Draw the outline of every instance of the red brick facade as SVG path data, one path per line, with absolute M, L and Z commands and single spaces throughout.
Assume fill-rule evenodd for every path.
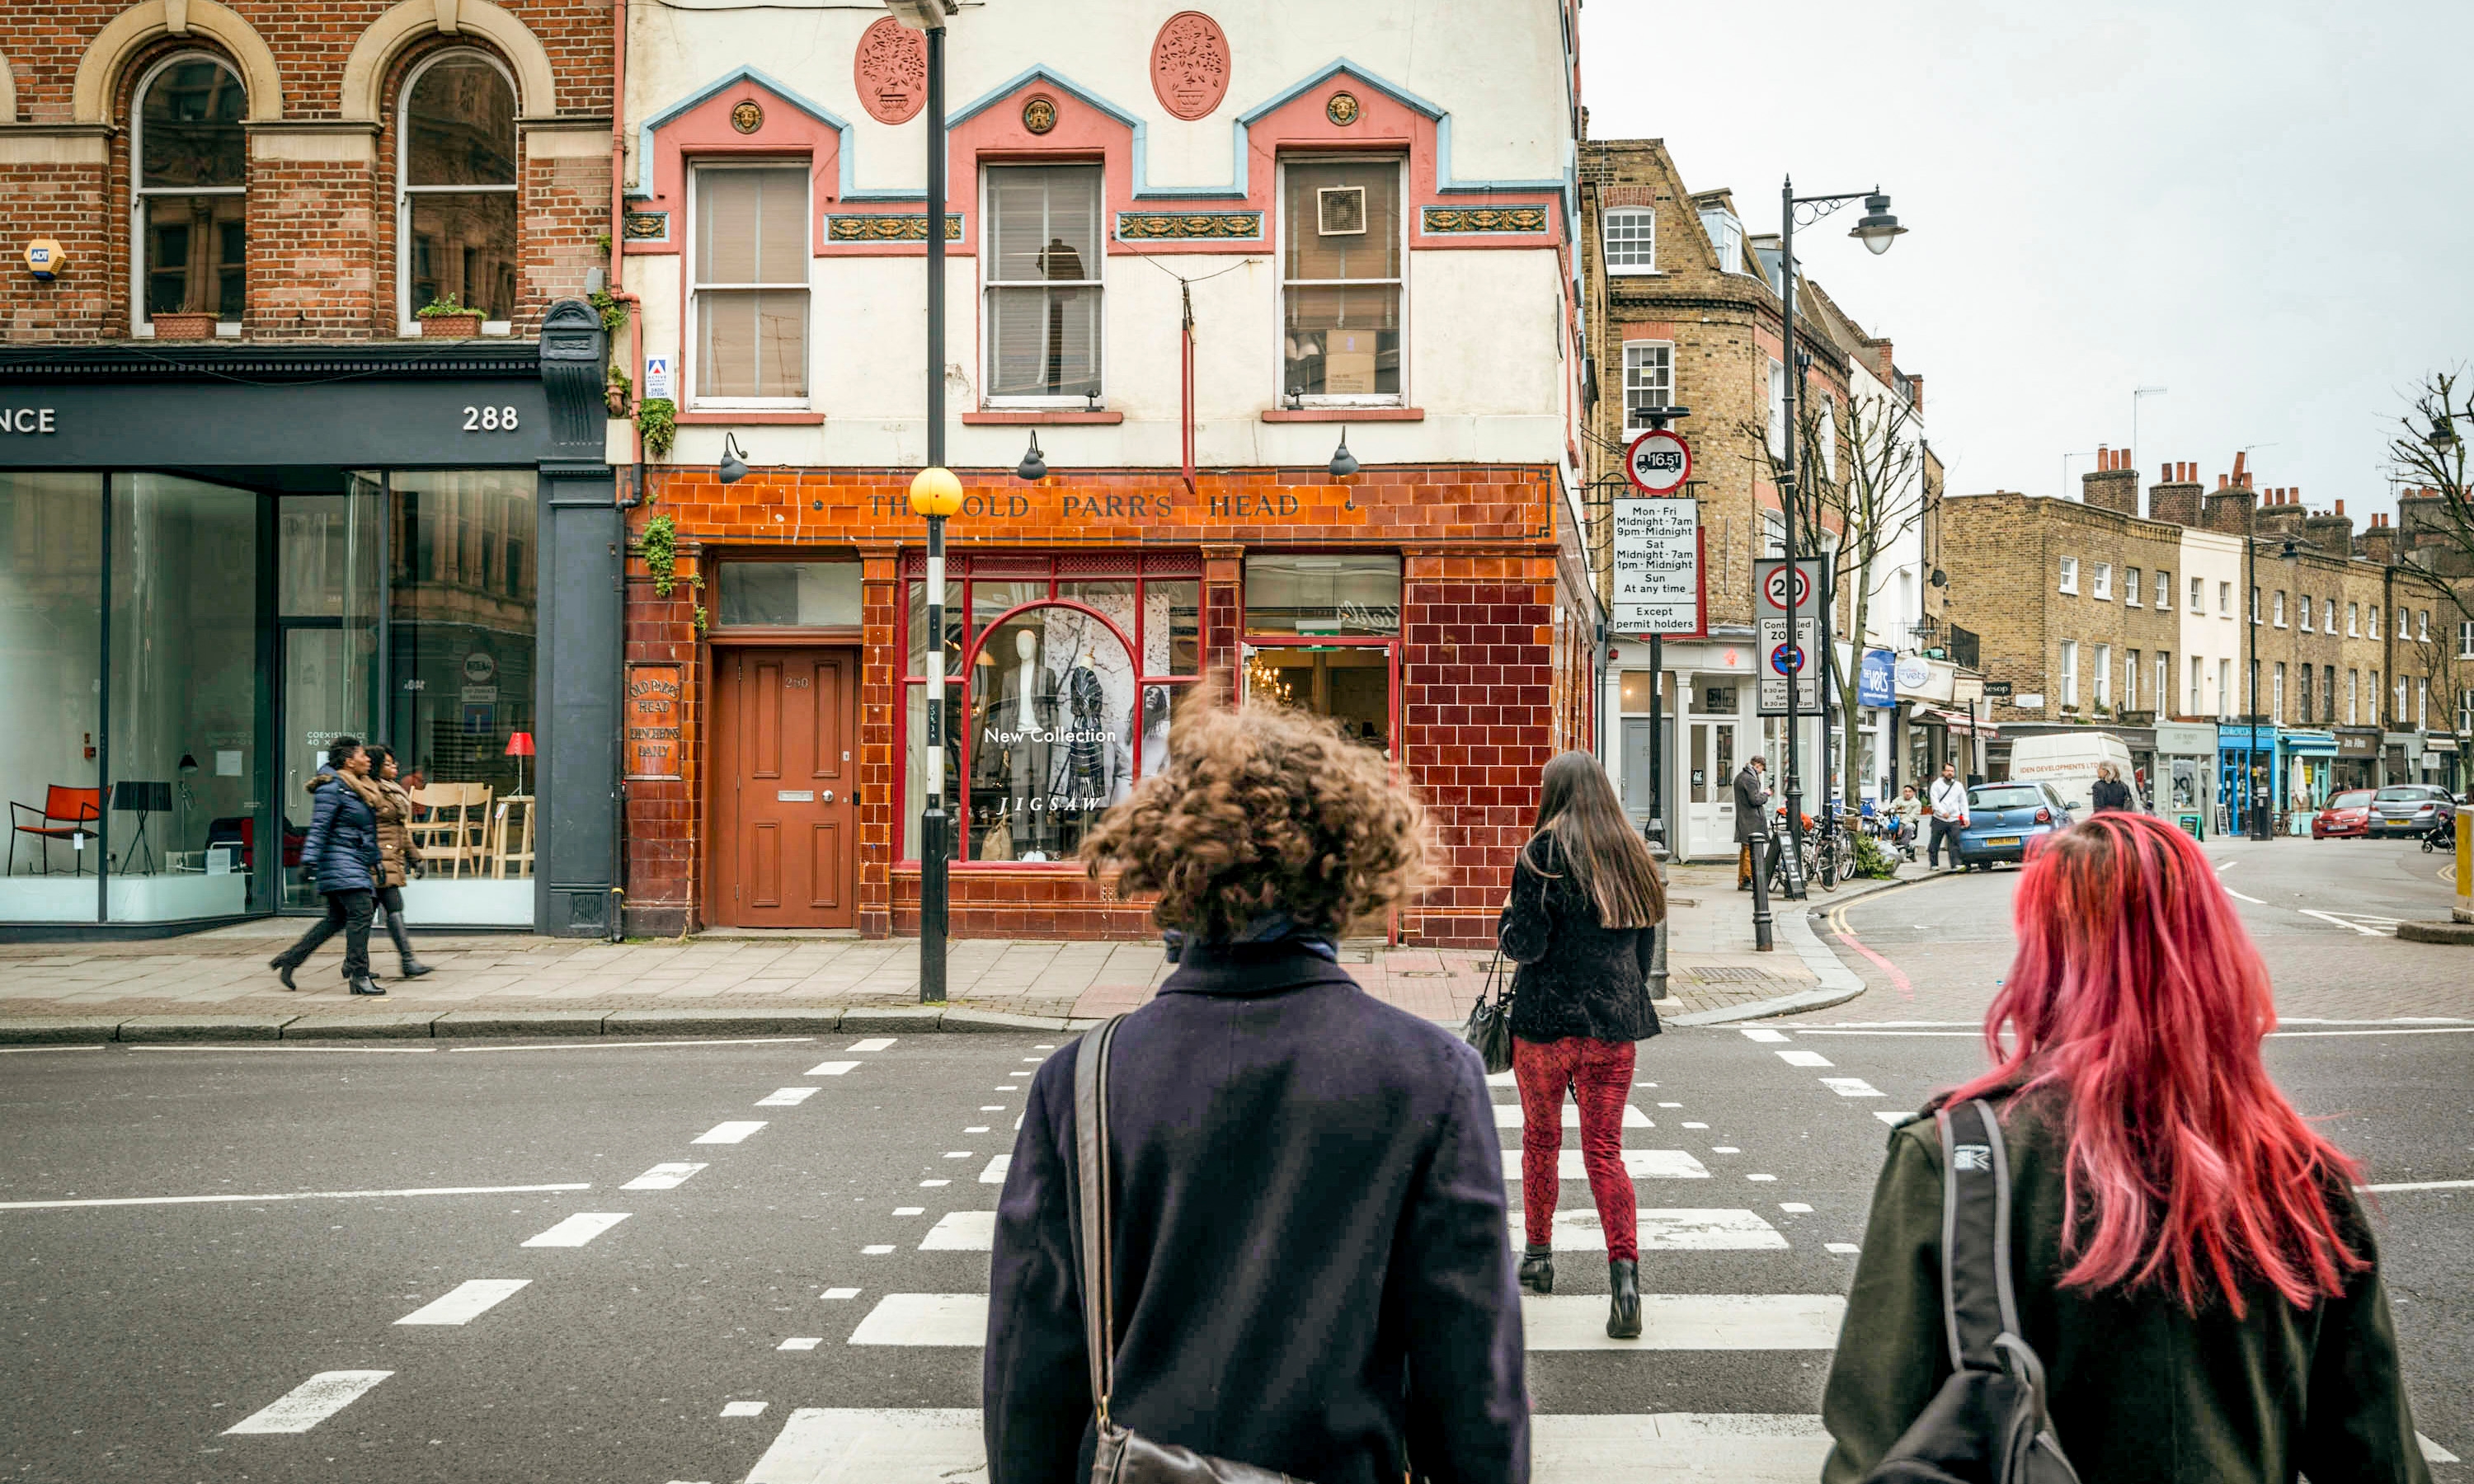
M 1395 724 L 1402 770 L 1432 809 L 1437 849 L 1435 883 L 1395 927 L 1407 943 L 1490 943 L 1514 851 L 1534 816 L 1540 769 L 1559 746 L 1589 746 L 1588 686 L 1588 598 L 1570 575 L 1576 548 L 1551 467 L 1375 467 L 1346 481 L 1291 469 L 1203 472 L 1190 494 L 1174 471 L 1113 470 L 1057 476 L 1032 487 L 993 471 L 963 474 L 974 503 L 952 523 L 949 545 L 957 558 L 1000 551 L 1191 553 L 1201 573 L 1201 648 L 1207 674 L 1225 679 L 1237 665 L 1243 630 L 1242 559 L 1249 550 L 1395 552 L 1403 559 Z M 901 861 L 902 560 L 924 537 L 907 507 L 908 469 L 763 470 L 726 488 L 706 468 L 658 471 L 630 521 L 626 652 L 630 665 L 678 665 L 679 777 L 630 780 L 627 811 L 630 928 L 678 932 L 709 922 L 715 650 L 697 623 L 716 561 L 737 554 L 861 560 L 861 625 L 837 636 L 861 648 L 859 928 L 867 937 L 917 932 L 918 866 Z M 1147 914 L 1064 863 L 966 863 L 953 871 L 953 925 L 958 936 L 1133 937 L 1150 932 Z M 660 597 L 640 547 L 647 522 L 667 515 L 676 530 L 675 587 Z

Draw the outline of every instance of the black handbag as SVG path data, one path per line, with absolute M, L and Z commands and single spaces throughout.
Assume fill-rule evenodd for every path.
M 1113 1283 L 1110 1211 L 1112 1194 L 1106 1114 L 1107 1058 L 1119 1017 L 1085 1034 L 1078 1050 L 1074 1083 L 1079 1219 L 1078 1235 L 1087 1352 L 1098 1435 L 1090 1484 L 1305 1484 L 1294 1476 L 1146 1439 L 1110 1420 L 1109 1400 L 1113 1388 Z
M 1464 1039 L 1479 1051 L 1489 1074 L 1499 1074 L 1510 1070 L 1513 1063 L 1513 1035 L 1511 1027 L 1512 996 L 1502 975 L 1502 957 L 1499 947 L 1490 962 L 1487 980 L 1465 1026 Z
M 2020 1334 L 2010 1267 L 2011 1191 L 2003 1137 L 1990 1106 L 1980 1099 L 1936 1114 L 1945 1159 L 1942 1274 L 1946 1334 L 1955 1371 L 1865 1479 L 1865 1484 L 2079 1484 L 2048 1423 L 2043 1365 Z

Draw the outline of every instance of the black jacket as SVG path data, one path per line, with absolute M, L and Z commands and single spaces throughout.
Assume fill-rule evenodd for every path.
M 1515 977 L 1511 1028 L 1516 1037 L 1537 1042 L 1580 1036 L 1610 1042 L 1633 1042 L 1660 1034 L 1661 1027 L 1648 992 L 1646 976 L 1654 946 L 1654 933 L 1645 929 L 1602 927 L 1594 906 L 1566 868 L 1559 842 L 1549 833 L 1536 837 L 1517 855 L 1512 894 L 1499 919 L 1499 942 L 1505 955 L 1520 966 Z
M 300 856 L 301 869 L 322 894 L 375 890 L 381 866 L 376 813 L 355 789 L 338 784 L 312 788 L 312 819 Z
M 1765 806 L 1770 797 L 1763 775 L 1747 765 L 1735 776 L 1732 786 L 1734 810 L 1734 838 L 1740 844 L 1766 833 Z
M 2109 810 L 2130 810 L 2133 806 L 2131 790 L 2125 782 L 2117 778 L 2098 778 L 2092 787 L 2091 812 Z
M 1511 1255 L 1501 1150 L 1480 1059 L 1449 1031 L 1371 999 L 1336 965 L 1293 942 L 1252 946 L 1192 945 L 1154 1000 L 1125 1019 L 1111 1046 L 1109 1114 L 1116 1196 L 1113 1243 L 1119 1343 L 1112 1419 L 1150 1438 L 1327 1484 L 1400 1484 L 1404 1463 L 1440 1484 L 1526 1480 L 1528 1438 L 1520 1315 Z M 1073 1078 L 1079 1044 L 1067 1043 L 1035 1075 L 997 1211 L 982 1399 L 990 1484 L 1067 1484 L 1087 1477 L 1094 1443 L 1076 1242 Z

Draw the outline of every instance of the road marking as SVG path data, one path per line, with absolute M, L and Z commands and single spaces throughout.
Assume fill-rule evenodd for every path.
M 943 1158 L 950 1160 L 957 1159 L 967 1159 L 972 1157 L 972 1151 L 964 1150 L 962 1151 L 948 1151 L 943 1154 Z
M 106 1048 L 102 1043 L 85 1043 L 84 1044 L 37 1045 L 0 1047 L 0 1054 L 15 1054 L 61 1051 L 99 1051 Z
M 1621 1149 L 1620 1153 L 1626 1174 L 1633 1179 L 1710 1179 L 1710 1171 L 1686 1150 Z M 1582 1150 L 1558 1150 L 1557 1155 L 1558 1181 L 1580 1181 L 1588 1178 Z M 1521 1178 L 1521 1152 L 1516 1148 L 1503 1151 L 1504 1179 L 1516 1181 Z
M 888 1255 L 894 1252 L 895 1248 L 890 1244 L 872 1244 L 861 1247 L 862 1255 L 874 1256 Z
M 2379 1029 L 2328 1031 L 2279 1031 L 2269 1033 L 2269 1039 L 2298 1039 L 2342 1037 L 2411 1036 L 2444 1034 L 2474 1034 L 2474 1026 L 2426 1026 Z
M 905 1207 L 893 1208 L 893 1214 L 897 1216 L 908 1216 L 924 1214 L 925 1207 Z
M 1743 1209 L 1638 1209 L 1637 1213 L 1638 1245 L 1646 1251 L 1729 1251 L 1786 1249 L 1787 1239 L 1754 1211 Z M 1555 1251 L 1604 1252 L 1607 1244 L 1598 1214 L 1592 1208 L 1563 1209 L 1555 1214 L 1550 1235 Z M 1523 1241 L 1523 1217 L 1516 1212 L 1507 1225 L 1515 1245 Z
M 2474 1188 L 2474 1180 L 2442 1181 L 2367 1185 L 2357 1186 L 2358 1190 L 2369 1192 L 2402 1192 L 2436 1189 L 2452 1189 Z
M 978 1176 L 979 1184 L 1002 1185 L 1007 1178 L 1010 1164 L 1010 1154 L 993 1157 Z
M 765 1121 L 725 1121 L 691 1141 L 695 1144 L 733 1144 L 742 1141 L 756 1132 L 766 1126 Z
M 763 1401 L 734 1400 L 723 1403 L 719 1416 L 723 1419 L 759 1416 L 764 1411 L 766 1403 Z
M 1740 1148 L 1734 1146 L 1712 1146 L 1711 1153 L 1716 1154 L 1725 1154 L 1730 1155 L 1741 1153 Z
M 797 1337 L 784 1339 L 776 1349 L 780 1351 L 790 1352 L 812 1351 L 819 1348 L 822 1343 L 822 1337 Z
M 590 1183 L 572 1183 L 473 1187 L 440 1187 L 332 1191 L 52 1200 L 0 1203 L 0 1210 L 107 1207 L 201 1204 L 250 1204 L 319 1199 L 411 1197 L 484 1194 L 569 1192 L 590 1190 Z
M 814 1041 L 813 1035 L 754 1038 L 701 1038 L 691 1040 L 579 1042 L 574 1043 L 459 1045 L 446 1049 L 458 1052 L 549 1051 L 553 1050 L 660 1047 L 692 1047 L 796 1042 Z
M 1496 1127 L 1500 1130 L 1521 1128 L 1523 1123 L 1522 1107 L 1517 1103 L 1499 1103 L 1494 1106 Z M 1621 1124 L 1625 1128 L 1647 1128 L 1655 1126 L 1636 1106 L 1626 1103 Z M 1576 1130 L 1579 1126 L 1579 1109 L 1567 1100 L 1562 1106 L 1562 1127 Z
M 992 1089 L 999 1092 L 1012 1092 L 1021 1090 L 1018 1085 L 1001 1085 Z
M 991 1131 L 989 1126 L 971 1126 L 962 1130 L 966 1134 L 984 1134 Z
M 1661 1102 L 1657 1105 L 1662 1109 L 1681 1109 L 1684 1105 L 1680 1102 Z
M 2224 888 L 2227 895 L 2243 901 L 2262 905 L 2267 905 L 2263 900 L 2233 890 L 2229 888 Z
M 395 1374 L 391 1371 L 330 1371 L 317 1374 L 272 1403 L 226 1430 L 226 1434 L 295 1434 L 304 1432 L 354 1401 L 379 1382 Z
M 1951 1031 L 1932 1030 L 1813 1029 L 1801 1032 L 1805 1035 L 1840 1036 L 1938 1037 L 1971 1038 L 1981 1037 L 1981 1030 Z
M 844 1049 L 849 1052 L 861 1053 L 880 1052 L 890 1048 L 895 1044 L 897 1038 L 886 1037 L 865 1039 L 856 1041 Z
M 656 1190 L 675 1188 L 691 1177 L 709 1166 L 701 1162 L 667 1162 L 657 1164 L 632 1181 L 618 1187 L 623 1190 Z
M 988 1297 L 984 1294 L 885 1294 L 851 1334 L 848 1344 L 859 1346 L 981 1347 L 984 1342 L 987 1325 Z
M 961 1210 L 947 1213 L 931 1230 L 919 1244 L 919 1251 L 992 1251 L 996 1212 L 992 1210 Z
M 1916 1116 L 1913 1111 L 1897 1111 L 1876 1110 L 1873 1115 L 1887 1125 L 1895 1127 Z
M 1690 1130 L 1707 1130 L 1710 1126 L 1705 1122 L 1686 1121 L 1681 1126 Z
M 126 1046 L 132 1052 L 281 1052 L 303 1053 L 321 1051 L 342 1052 L 350 1054 L 428 1054 L 440 1049 L 435 1047 L 381 1047 L 300 1043 L 274 1045 L 237 1043 L 169 1045 L 140 1043 Z M 74 1049 L 67 1047 L 27 1047 L 23 1050 Z
M 1778 1179 L 1774 1174 L 1762 1173 L 1749 1173 L 1745 1177 L 1749 1182 L 1765 1183 L 1774 1183 Z
M 530 1280 L 493 1279 L 468 1281 L 449 1293 L 396 1322 L 400 1325 L 433 1326 L 462 1326 L 498 1304 L 529 1283 Z
M 2300 913 L 2369 937 L 2393 937 L 2399 919 L 2355 914 L 2336 914 L 2310 909 L 2297 909 Z
M 2458 1456 L 2426 1436 L 2416 1432 L 2415 1436 L 2417 1444 L 2426 1462 L 2434 1463 L 2454 1464 L 2461 1461 Z
M 928 1188 L 944 1186 L 950 1185 L 952 1181 L 944 1179 L 924 1179 L 919 1183 L 920 1188 Z
M 1756 1027 L 1741 1027 L 1739 1032 L 1747 1039 L 1756 1042 L 1770 1043 L 1787 1042 L 1791 1039 L 1784 1033 L 1771 1029 Z
M 1781 1050 L 1775 1053 L 1786 1065 L 1799 1067 L 1828 1067 L 1833 1065 L 1830 1060 L 1815 1051 L 1800 1050 Z
M 784 1087 L 761 1099 L 755 1106 L 764 1107 L 794 1107 L 801 1104 L 820 1089 L 814 1087 Z
M 631 1213 L 575 1213 L 520 1245 L 526 1248 L 582 1247 L 598 1235 L 628 1218 Z
M 1532 1352 L 1623 1350 L 1674 1351 L 1829 1351 L 1835 1346 L 1847 1304 L 1844 1296 L 1794 1294 L 1774 1295 L 1642 1293 L 1642 1335 L 1633 1340 L 1614 1340 L 1606 1336 L 1607 1301 L 1600 1295 L 1521 1296 L 1525 1349 Z
M 987 1477 L 982 1414 L 979 1408 L 850 1409 L 803 1407 L 792 1410 L 777 1437 L 746 1476 L 746 1484 L 816 1484 L 820 1481 L 868 1481 L 872 1484 L 938 1484 Z
M 832 1287 L 825 1290 L 820 1297 L 826 1301 L 843 1301 L 857 1297 L 861 1290 L 856 1287 Z
M 843 1076 L 862 1064 L 857 1061 L 825 1061 L 808 1069 L 805 1075 L 812 1076 Z
M 1835 1077 L 1819 1079 L 1823 1085 L 1840 1096 L 1850 1098 L 1879 1097 L 1884 1095 L 1861 1078 Z
M 1810 1213 L 1814 1209 L 1810 1204 L 1797 1202 L 1781 1203 L 1780 1209 L 1784 1212 L 1793 1213 Z
M 1839 1242 L 1829 1242 L 1824 1244 L 1826 1251 L 1835 1255 L 1856 1255 L 1861 1250 L 1857 1244 Z

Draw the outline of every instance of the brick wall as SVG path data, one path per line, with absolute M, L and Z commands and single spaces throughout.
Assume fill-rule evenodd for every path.
M 2011 682 L 2015 695 L 2042 694 L 2046 705 L 2036 711 L 1997 706 L 1996 722 L 2050 722 L 2062 718 L 2061 645 L 2066 639 L 2078 645 L 2076 716 L 2094 720 L 2097 695 L 2108 693 L 2112 711 L 2125 710 L 2122 669 L 2128 650 L 2141 653 L 2138 709 L 2158 709 L 2153 694 L 2155 656 L 2165 652 L 2179 665 L 2179 528 L 2087 505 L 2004 492 L 1945 500 L 1941 515 L 1950 551 L 1948 616 L 1979 635 L 1981 666 L 1988 680 Z M 2157 609 L 2153 585 L 2156 571 L 2174 572 L 2172 608 Z M 2078 561 L 2077 593 L 2059 591 L 2060 558 Z M 2098 692 L 2093 668 L 2098 645 L 2106 647 L 2108 689 Z M 2111 567 L 2110 598 L 2095 596 L 2098 565 Z M 2138 567 L 2142 588 L 2136 608 L 2127 602 L 2126 573 Z M 2171 715 L 2175 706 L 2170 695 L 2161 709 Z

